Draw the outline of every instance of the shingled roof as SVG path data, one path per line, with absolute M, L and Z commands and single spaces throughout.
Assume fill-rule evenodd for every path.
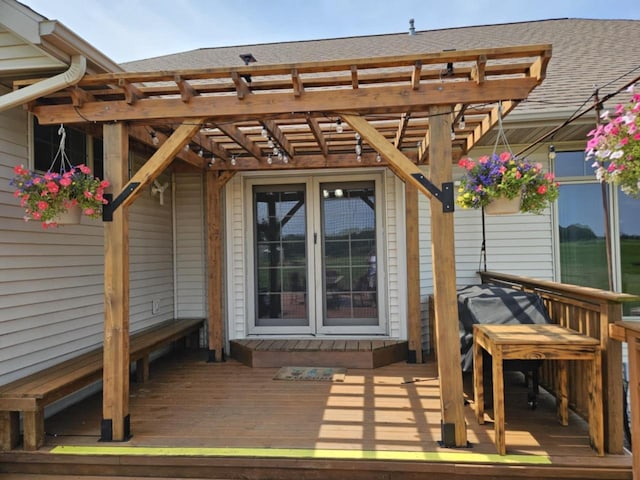
M 238 66 L 244 64 L 238 55 L 251 52 L 261 65 L 399 55 L 432 52 L 550 43 L 553 47 L 553 56 L 548 67 L 546 80 L 523 102 L 511 114 L 574 111 L 594 92 L 594 86 L 603 87 L 602 94 L 611 92 L 637 75 L 640 70 L 638 51 L 640 44 L 640 20 L 597 20 L 564 18 L 537 21 L 420 31 L 413 35 L 403 33 L 304 41 L 246 45 L 215 48 L 203 48 L 191 51 L 126 63 L 121 66 L 130 71 L 171 70 L 182 69 Z

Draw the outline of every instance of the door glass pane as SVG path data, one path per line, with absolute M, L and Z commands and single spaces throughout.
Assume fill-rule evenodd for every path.
M 558 202 L 561 276 L 561 282 L 566 283 L 609 290 L 606 254 L 604 216 L 602 202 L 601 184 L 591 183 L 585 184 L 561 185 Z
M 285 186 L 266 186 L 254 187 L 255 235 L 255 252 L 257 305 L 256 326 L 305 326 L 309 325 L 307 303 L 307 284 L 305 194 L 304 185 L 287 185 Z
M 621 290 L 626 293 L 640 295 L 640 222 L 637 221 L 640 217 L 640 200 L 630 197 L 619 190 L 619 218 L 621 269 Z M 623 314 L 627 315 L 640 316 L 640 302 L 631 302 L 623 304 Z
M 351 182 L 349 183 L 329 183 L 321 184 L 323 267 L 324 306 L 323 325 L 332 326 L 378 325 L 376 228 L 375 211 L 375 182 Z

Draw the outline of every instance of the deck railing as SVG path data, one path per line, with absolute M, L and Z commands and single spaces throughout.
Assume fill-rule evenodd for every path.
M 623 390 L 622 355 L 621 344 L 609 337 L 609 324 L 622 320 L 622 302 L 638 300 L 635 296 L 596 289 L 531 278 L 488 271 L 479 272 L 483 283 L 502 285 L 538 294 L 543 300 L 552 322 L 600 340 L 602 355 L 605 443 L 606 451 L 613 454 L 623 453 L 624 440 L 623 435 Z M 582 362 L 575 361 L 569 366 L 568 376 L 570 380 L 569 397 L 570 406 L 584 418 L 587 414 L 587 402 L 590 394 L 588 390 L 587 373 Z M 556 382 L 556 373 L 552 362 L 546 362 L 541 372 L 541 383 L 552 391 Z

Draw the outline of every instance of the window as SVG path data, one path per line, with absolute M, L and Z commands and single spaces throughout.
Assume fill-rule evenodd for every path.
M 632 294 L 640 295 L 640 226 L 637 221 L 640 216 L 640 200 L 634 199 L 607 185 L 602 185 L 596 180 L 589 162 L 585 162 L 583 151 L 558 152 L 555 162 L 555 172 L 560 182 L 560 196 L 558 200 L 558 222 L 560 249 L 560 278 L 561 282 L 604 289 L 609 289 L 609 284 L 605 238 L 605 218 L 609 219 L 612 233 L 612 276 L 613 290 Z M 623 314 L 629 316 L 640 316 L 640 302 L 623 304 Z M 604 194 L 609 204 L 609 215 L 605 217 L 603 202 Z
M 66 137 L 65 142 L 65 152 L 72 165 L 87 164 L 98 178 L 103 178 L 102 142 L 100 138 L 90 136 L 79 130 L 65 126 Z M 34 115 L 33 120 L 33 159 L 34 169 L 40 171 L 60 171 L 62 156 L 57 155 L 60 143 L 61 136 L 59 132 L 60 125 L 40 125 Z

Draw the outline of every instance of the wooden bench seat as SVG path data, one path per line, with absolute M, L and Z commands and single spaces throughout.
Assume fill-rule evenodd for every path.
M 10 450 L 18 444 L 19 432 L 19 413 L 23 412 L 24 450 L 37 450 L 44 442 L 44 407 L 103 378 L 103 349 L 100 347 L 22 378 L 0 387 L 0 450 Z M 203 323 L 203 319 L 179 319 L 165 322 L 133 334 L 130 339 L 130 362 L 136 362 L 136 381 L 145 382 L 149 375 L 149 357 L 152 352 L 171 343 L 197 334 Z

